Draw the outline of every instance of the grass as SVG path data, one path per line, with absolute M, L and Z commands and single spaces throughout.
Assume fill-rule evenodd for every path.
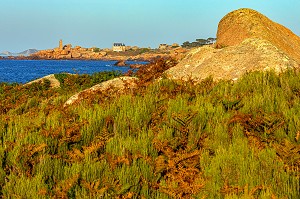
M 209 78 L 196 85 L 191 82 L 176 82 L 166 79 L 149 83 L 142 82 L 138 89 L 120 95 L 100 96 L 96 99 L 84 101 L 64 109 L 62 104 L 73 94 L 91 85 L 118 76 L 114 74 L 97 74 L 93 76 L 75 76 L 59 75 L 62 88 L 52 89 L 47 86 L 36 84 L 27 87 L 2 83 L 0 87 L 0 144 L 0 195 L 4 198 L 220 198 L 300 198 L 299 172 L 300 160 L 300 106 L 300 77 L 297 71 L 288 71 L 278 75 L 272 72 L 255 72 L 246 74 L 236 82 L 227 81 L 215 82 Z

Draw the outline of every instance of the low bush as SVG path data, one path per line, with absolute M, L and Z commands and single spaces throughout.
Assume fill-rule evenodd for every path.
M 300 137 L 299 128 L 300 120 L 299 103 L 300 77 L 297 71 L 288 71 L 279 75 L 269 72 L 260 72 L 248 73 L 236 82 L 226 81 L 214 82 L 210 77 L 196 85 L 192 82 L 177 82 L 163 78 L 159 81 L 153 81 L 155 75 L 161 74 L 173 62 L 162 60 L 153 67 L 154 71 L 143 69 L 136 74 L 142 79 L 140 87 L 134 92 L 111 97 L 106 101 L 76 104 L 64 109 L 62 101 L 85 87 L 119 76 L 119 72 L 109 72 L 91 75 L 73 75 L 61 76 L 63 87 L 59 89 L 42 88 L 37 85 L 29 86 L 0 84 L 0 103 L 0 197 L 7 198 L 181 198 L 299 198 Z

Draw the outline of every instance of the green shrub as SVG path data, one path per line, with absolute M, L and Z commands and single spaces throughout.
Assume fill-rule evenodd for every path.
M 0 197 L 7 198 L 13 197 L 28 198 L 183 198 L 299 198 L 300 136 L 299 132 L 300 116 L 300 75 L 295 71 L 288 71 L 279 75 L 272 72 L 255 72 L 246 74 L 236 82 L 226 81 L 214 82 L 211 77 L 196 85 L 191 82 L 176 82 L 164 78 L 154 83 L 144 70 L 140 77 L 147 80 L 131 93 L 114 96 L 105 96 L 110 100 L 84 102 L 62 109 L 63 102 L 76 92 L 93 85 L 119 76 L 120 72 L 104 72 L 91 75 L 68 75 L 59 77 L 63 85 L 62 89 L 53 89 L 34 84 L 28 87 L 14 85 L 0 84 L 0 98 L 1 102 L 0 127 Z
M 100 48 L 93 48 L 93 52 L 98 53 L 96 52 L 100 52 Z

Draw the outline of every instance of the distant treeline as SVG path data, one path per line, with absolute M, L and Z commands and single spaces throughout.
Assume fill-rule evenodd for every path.
M 210 38 L 212 37 L 205 39 L 196 39 L 196 41 L 192 42 L 187 41 L 182 44 L 182 47 L 186 48 L 199 47 L 200 47 L 204 45 L 208 45 L 213 44 L 216 40 L 216 38 Z

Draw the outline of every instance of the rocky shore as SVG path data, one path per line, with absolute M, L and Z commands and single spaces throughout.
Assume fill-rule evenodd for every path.
M 72 47 L 72 45 L 68 44 L 63 46 L 61 40 L 59 47 L 53 49 L 41 50 L 29 56 L 25 57 L 8 57 L 8 59 L 17 59 L 40 60 L 63 60 L 61 59 L 68 60 L 114 60 L 122 62 L 120 65 L 126 61 L 132 60 L 137 61 L 152 61 L 158 58 L 164 58 L 183 59 L 184 55 L 188 50 L 179 46 L 174 47 L 173 45 L 168 48 L 158 49 L 154 49 L 133 47 L 129 47 L 126 51 L 122 52 L 115 52 L 111 49 L 100 49 L 95 47 L 91 48 L 86 48 L 79 46 Z

